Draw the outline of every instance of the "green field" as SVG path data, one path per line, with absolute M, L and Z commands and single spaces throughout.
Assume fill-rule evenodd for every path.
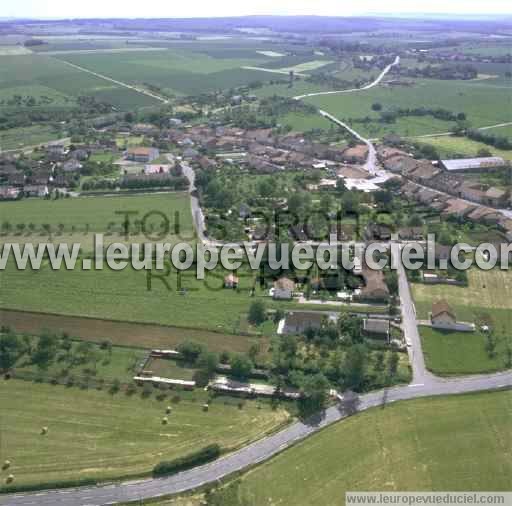
M 480 142 L 474 141 L 465 137 L 446 136 L 438 137 L 418 139 L 421 143 L 433 145 L 438 152 L 441 158 L 450 158 L 456 155 L 463 155 L 467 157 L 474 157 L 478 155 L 478 151 L 482 149 L 489 150 L 493 156 L 500 156 L 507 160 L 512 160 L 512 150 L 501 150 Z M 506 129 L 497 129 L 488 130 L 487 132 L 508 137 L 512 133 L 511 129 L 509 133 Z
M 510 491 L 510 477 L 512 473 L 512 440 L 509 436 L 512 422 L 512 391 L 449 397 L 424 399 L 398 403 L 362 413 L 325 430 L 242 476 L 240 490 L 241 503 L 251 506 L 272 505 L 316 506 L 321 505 L 338 506 L 344 504 L 345 491 L 442 491 L 453 490 L 476 491 Z
M 510 331 L 512 327 L 512 272 L 495 269 L 488 272 L 475 268 L 468 271 L 469 287 L 461 287 L 442 285 L 427 285 L 415 283 L 411 286 L 419 319 L 426 319 L 434 301 L 446 300 L 455 312 L 458 320 L 477 323 L 481 321 L 489 324 L 496 337 L 496 356 L 490 358 L 485 349 L 486 338 L 481 332 L 469 333 L 447 332 L 434 331 L 425 327 L 420 327 L 428 368 L 440 374 L 477 373 L 502 369 L 506 366 L 506 346 L 512 346 Z
M 78 96 L 92 94 L 98 98 L 107 100 L 113 105 L 125 109 L 156 104 L 154 99 L 100 78 L 72 67 L 52 57 L 39 54 L 29 54 L 14 56 L 0 56 L 0 66 L 3 71 L 0 77 L 0 99 L 6 100 L 13 96 L 25 92 L 29 86 L 31 93 L 38 102 L 45 96 L 53 96 L 57 95 L 60 99 L 44 107 L 60 107 L 73 105 Z
M 0 130 L 0 148 L 3 150 L 9 150 L 22 148 L 28 146 L 33 146 L 62 138 L 64 132 L 52 126 L 38 125 L 39 126 L 34 126 L 15 128 L 4 130 Z
M 15 477 L 14 485 L 33 485 L 56 481 L 90 478 L 106 480 L 148 473 L 157 462 L 184 455 L 208 444 L 217 443 L 224 448 L 238 447 L 258 438 L 288 420 L 287 412 L 282 408 L 272 411 L 267 406 L 256 401 L 245 401 L 242 410 L 237 405 L 238 401 L 226 403 L 222 397 L 214 400 L 208 412 L 201 410 L 207 399 L 206 392 L 180 393 L 181 402 L 169 402 L 175 393 L 169 392 L 166 400 L 157 401 L 154 393 L 148 398 L 141 398 L 140 392 L 130 396 L 122 392 L 112 395 L 104 391 L 86 390 L 14 380 L 1 382 L 0 394 L 2 434 L 0 461 L 10 460 L 12 464 L 8 470 L 0 471 L 0 490 L 4 485 L 7 475 L 12 473 Z M 173 408 L 167 425 L 162 425 L 162 418 L 169 403 Z M 48 427 L 48 435 L 41 435 L 41 427 Z
M 262 64 L 270 58 L 254 52 L 251 56 L 246 58 L 237 56 L 220 58 L 205 53 L 192 50 L 176 49 L 171 49 L 166 51 L 137 51 L 115 54 L 115 58 L 110 53 L 76 54 L 59 55 L 59 58 L 123 82 L 134 84 L 148 83 L 162 89 L 168 93 L 180 95 L 195 94 L 243 85 L 256 80 L 270 78 L 268 73 L 243 69 L 242 67 Z
M 378 102 L 385 109 L 415 107 L 441 107 L 456 113 L 464 112 L 473 127 L 485 126 L 510 121 L 511 96 L 510 87 L 498 80 L 466 81 L 447 81 L 420 79 L 411 87 L 398 86 L 392 87 L 379 86 L 368 90 L 347 94 L 331 95 L 308 98 L 308 102 L 325 110 L 342 120 L 368 117 L 376 119 L 380 116 L 371 109 L 372 104 Z M 395 124 L 385 124 L 375 121 L 368 123 L 353 123 L 353 127 L 360 133 L 374 137 L 393 132 L 401 135 L 410 136 L 449 131 L 453 124 L 452 122 L 438 120 L 428 116 L 400 118 Z
M 456 375 L 492 372 L 507 368 L 506 357 L 506 345 L 512 346 L 512 339 L 505 337 L 500 337 L 497 344 L 495 357 L 489 357 L 485 348 L 486 338 L 482 332 L 459 332 L 441 331 L 419 326 L 427 368 L 436 374 L 443 375 L 455 374 Z
M 46 242 L 49 238 L 46 225 L 50 225 L 50 240 L 57 242 L 81 242 L 83 249 L 90 249 L 94 233 L 106 233 L 108 242 L 116 242 L 123 234 L 124 212 L 134 212 L 130 219 L 134 233 L 136 220 L 145 220 L 146 231 L 150 235 L 161 234 L 163 219 L 159 213 L 163 213 L 169 221 L 169 234 L 158 239 L 162 241 L 172 241 L 178 238 L 175 233 L 174 224 L 179 223 L 179 236 L 185 240 L 193 240 L 193 230 L 189 199 L 187 193 L 169 193 L 164 194 L 112 197 L 84 197 L 54 200 L 36 199 L 26 199 L 21 201 L 0 203 L 0 212 L 2 219 L 2 242 Z M 131 237 L 132 241 L 150 240 L 140 233 Z M 10 228 L 6 230 L 6 222 Z M 18 226 L 24 227 L 21 231 Z

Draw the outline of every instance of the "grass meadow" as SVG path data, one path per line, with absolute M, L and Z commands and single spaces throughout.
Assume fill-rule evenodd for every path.
M 441 107 L 456 113 L 464 112 L 473 127 L 485 126 L 510 121 L 509 111 L 512 104 L 511 100 L 510 85 L 504 85 L 500 80 L 462 81 L 445 81 L 425 79 L 417 79 L 412 87 L 401 86 L 391 87 L 382 85 L 368 90 L 346 94 L 320 96 L 308 98 L 308 102 L 329 112 L 340 119 L 349 121 L 352 119 L 368 117 L 376 120 L 379 116 L 372 109 L 372 103 L 381 103 L 384 109 L 415 107 Z M 395 123 L 386 124 L 375 121 L 366 124 L 352 122 L 352 126 L 359 132 L 370 137 L 378 137 L 392 132 L 405 136 L 410 136 L 449 131 L 454 123 L 425 116 L 400 118 Z
M 165 237 L 158 237 L 159 242 L 173 242 L 180 240 L 194 242 L 194 235 L 189 196 L 184 193 L 162 193 L 143 195 L 84 197 L 52 200 L 38 199 L 27 199 L 11 202 L 0 202 L 0 211 L 2 227 L 1 238 L 2 242 L 26 242 L 81 243 L 83 251 L 92 251 L 94 233 L 105 233 L 105 243 L 126 242 L 124 231 L 125 212 L 130 212 L 131 234 L 128 241 L 137 242 L 151 241 L 151 237 L 155 238 L 165 233 Z M 143 220 L 146 234 L 140 233 Z M 168 219 L 168 229 L 165 221 L 162 215 Z
M 459 321 L 488 322 L 496 337 L 496 355 L 490 358 L 485 350 L 486 336 L 479 331 L 473 333 L 441 332 L 424 327 L 420 327 L 428 367 L 436 373 L 443 374 L 478 373 L 499 370 L 505 367 L 507 346 L 512 346 L 510 331 L 512 327 L 512 272 L 495 269 L 487 272 L 473 267 L 468 273 L 469 287 L 461 287 L 442 285 L 426 285 L 417 283 L 412 285 L 413 295 L 419 319 L 426 319 L 434 301 L 446 300 L 454 310 Z
M 64 482 L 70 480 L 91 478 L 99 481 L 146 474 L 161 460 L 169 460 L 189 453 L 208 444 L 218 443 L 225 449 L 233 449 L 261 437 L 287 421 L 289 415 L 283 407 L 272 411 L 267 404 L 256 401 L 244 401 L 241 410 L 237 400 L 216 398 L 211 404 L 208 412 L 203 411 L 202 406 L 209 396 L 204 391 L 168 393 L 168 398 L 162 401 L 156 400 L 154 394 L 144 399 L 139 392 L 130 396 L 121 391 L 113 395 L 105 391 L 83 390 L 77 396 L 77 388 L 33 383 L 15 380 L 1 381 L 0 392 L 2 441 L 0 460 L 11 460 L 11 468 L 0 472 L 0 491 L 9 473 L 15 476 L 14 485 L 42 485 L 54 481 Z M 173 408 L 166 425 L 161 424 L 168 404 Z M 177 402 L 170 399 L 176 393 L 182 399 Z M 42 427 L 48 427 L 48 435 L 41 435 Z
M 408 491 L 427 490 L 432 491 L 463 490 L 467 491 L 510 490 L 512 438 L 508 437 L 512 416 L 512 391 L 501 392 L 423 399 L 398 403 L 370 410 L 341 422 L 300 443 L 241 477 L 240 494 L 241 503 L 249 505 L 282 505 L 309 506 L 323 505 L 338 506 L 345 505 L 345 491 Z
M 512 150 L 501 150 L 489 145 L 469 139 L 465 137 L 445 136 L 436 137 L 421 139 L 417 139 L 425 144 L 429 144 L 435 147 L 439 154 L 443 158 L 450 158 L 459 155 L 463 155 L 466 157 L 476 157 L 481 149 L 489 150 L 493 156 L 500 156 L 506 160 L 512 161 Z M 487 132 L 508 137 L 512 137 L 512 129 L 509 134 L 506 129 L 496 128 Z

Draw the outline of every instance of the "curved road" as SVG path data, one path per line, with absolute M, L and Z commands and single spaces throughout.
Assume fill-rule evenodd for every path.
M 296 100 L 300 100 L 304 98 L 319 96 L 324 95 L 328 95 L 348 93 L 356 92 L 370 89 L 379 84 L 392 67 L 399 64 L 400 60 L 400 56 L 396 56 L 394 62 L 385 67 L 376 79 L 372 82 L 360 88 L 356 88 L 350 89 L 329 91 L 317 92 L 310 93 L 293 97 Z
M 428 396 L 454 394 L 512 387 L 512 372 L 486 376 L 476 376 L 449 380 L 433 379 L 424 384 L 412 384 L 365 394 L 327 409 L 319 418 L 308 423 L 297 422 L 272 436 L 267 437 L 209 464 L 189 470 L 167 478 L 152 479 L 93 487 L 89 487 L 5 496 L 0 498 L 0 505 L 19 506 L 87 506 L 112 504 L 151 498 L 184 492 L 221 479 L 233 473 L 266 460 L 297 442 L 330 425 L 356 412 L 398 401 Z
M 372 392 L 342 401 L 335 406 L 329 408 L 310 423 L 296 422 L 277 433 L 257 441 L 214 462 L 165 478 L 143 480 L 91 487 L 46 491 L 35 493 L 0 496 L 0 505 L 19 506 L 87 506 L 112 504 L 152 498 L 188 491 L 209 483 L 213 483 L 236 472 L 264 461 L 321 429 L 357 412 L 397 401 L 439 395 L 455 394 L 512 387 L 512 371 L 487 375 L 481 375 L 448 379 L 442 379 L 434 376 L 426 369 L 416 322 L 415 310 L 405 271 L 400 264 L 398 269 L 400 298 L 403 318 L 403 327 L 413 372 L 413 381 L 408 385 Z

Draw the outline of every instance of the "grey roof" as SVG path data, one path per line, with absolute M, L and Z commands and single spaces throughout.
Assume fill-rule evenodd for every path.
M 390 324 L 388 320 L 376 319 L 365 319 L 363 322 L 363 329 L 368 332 L 375 333 L 388 334 L 389 332 Z
M 470 169 L 474 169 L 490 167 L 497 167 L 506 164 L 502 157 L 481 157 L 479 158 L 456 159 L 442 160 L 441 161 L 446 170 L 451 171 Z

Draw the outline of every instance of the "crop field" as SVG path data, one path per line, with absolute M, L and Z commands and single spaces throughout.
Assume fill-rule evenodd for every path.
M 186 340 L 197 342 L 213 352 L 221 352 L 227 350 L 234 352 L 247 352 L 253 344 L 259 345 L 262 353 L 266 353 L 269 342 L 265 337 L 251 337 L 197 329 L 130 322 L 113 321 L 71 316 L 15 311 L 0 309 L 0 318 L 3 324 L 7 325 L 19 333 L 38 335 L 46 329 L 59 334 L 65 331 L 68 335 L 87 341 L 98 343 L 107 339 L 115 345 L 132 347 L 142 349 L 173 349 Z
M 489 150 L 493 156 L 500 156 L 506 160 L 512 160 L 512 150 L 501 150 L 485 144 L 464 137 L 446 136 L 418 139 L 420 142 L 434 146 L 442 158 L 450 158 L 459 155 L 463 155 L 467 157 L 474 157 L 478 155 L 478 151 L 482 149 Z M 503 129 L 495 129 L 488 131 L 497 134 L 506 136 L 507 132 Z
M 374 137 L 393 132 L 401 135 L 410 136 L 449 131 L 453 122 L 437 120 L 429 116 L 400 118 L 396 123 L 386 124 L 377 121 L 379 115 L 372 110 L 372 104 L 381 103 L 383 109 L 425 107 L 433 108 L 440 107 L 456 113 L 464 112 L 473 127 L 485 126 L 510 121 L 509 111 L 512 106 L 511 87 L 494 80 L 468 81 L 446 81 L 421 79 L 415 81 L 415 85 L 408 87 L 402 86 L 388 87 L 381 85 L 366 91 L 308 98 L 308 102 L 325 110 L 342 120 L 349 121 L 368 117 L 375 120 L 368 123 L 351 122 L 353 126 L 358 132 Z
M 432 491 L 463 490 L 468 491 L 509 490 L 512 471 L 512 438 L 507 437 L 512 420 L 512 391 L 435 398 L 430 398 L 398 403 L 364 412 L 324 430 L 242 476 L 239 493 L 243 504 L 314 506 L 321 504 L 335 506 L 345 505 L 345 491 L 408 491 L 427 490 Z
M 15 128 L 4 130 L 0 130 L 0 148 L 3 150 L 8 150 L 21 148 L 27 146 L 37 145 L 61 138 L 63 133 L 62 131 L 52 126 L 41 125 L 43 126 L 35 126 Z
M 94 94 L 104 98 L 108 97 L 113 105 L 123 108 L 132 108 L 138 106 L 151 105 L 155 103 L 154 99 L 74 68 L 52 57 L 41 54 L 29 54 L 14 56 L 0 56 L 0 66 L 3 71 L 0 77 L 0 91 L 1 99 L 9 100 L 8 93 L 19 94 L 17 87 L 31 87 L 35 99 L 39 102 L 46 96 L 57 94 L 61 98 L 59 102 L 52 106 L 60 106 L 65 97 L 70 101 L 74 101 L 78 96 Z
M 271 410 L 266 404 L 253 401 L 245 401 L 241 410 L 235 402 L 225 403 L 221 397 L 213 401 L 208 412 L 201 410 L 208 394 L 201 391 L 190 393 L 180 392 L 181 401 L 171 403 L 172 411 L 167 425 L 162 424 L 166 406 L 173 394 L 169 392 L 167 401 L 157 401 L 154 393 L 145 399 L 140 393 L 129 396 L 122 392 L 112 395 L 104 391 L 82 390 L 77 400 L 77 389 L 15 380 L 1 382 L 0 403 L 2 407 L 2 441 L 0 460 L 11 460 L 9 471 L 0 471 L 0 487 L 3 487 L 7 474 L 15 475 L 14 485 L 43 485 L 53 481 L 64 482 L 69 480 L 89 478 L 107 480 L 149 473 L 157 462 L 182 456 L 208 444 L 217 443 L 224 448 L 235 448 L 258 438 L 287 421 L 288 415 L 284 409 Z M 48 434 L 41 435 L 41 427 L 48 427 Z
M 250 58 L 237 57 L 229 58 L 218 58 L 207 54 L 191 51 L 173 49 L 166 51 L 116 53 L 114 60 L 111 54 L 106 53 L 84 54 L 72 54 L 62 55 L 61 58 L 92 71 L 100 73 L 120 81 L 132 84 L 148 83 L 162 89 L 168 93 L 181 94 L 190 94 L 199 93 L 246 84 L 251 81 L 269 77 L 262 73 L 244 69 L 241 67 L 262 63 L 271 58 L 260 55 L 254 51 Z
M 165 223 L 159 213 L 163 213 L 169 221 L 169 235 L 158 240 L 172 241 L 176 235 L 175 225 L 179 224 L 179 235 L 184 240 L 193 240 L 193 230 L 189 196 L 185 193 L 167 193 L 141 196 L 85 197 L 55 200 L 33 199 L 0 203 L 0 210 L 3 225 L 2 236 L 3 241 L 13 240 L 17 242 L 45 242 L 49 239 L 55 242 L 73 242 L 83 241 L 83 248 L 91 245 L 94 233 L 101 232 L 108 234 L 110 243 L 123 234 L 124 212 L 133 212 L 131 222 L 133 226 L 136 220 L 145 220 L 147 234 L 162 233 L 158 227 Z M 132 238 L 133 240 L 146 239 L 140 233 Z M 5 229 L 7 223 L 9 228 Z

